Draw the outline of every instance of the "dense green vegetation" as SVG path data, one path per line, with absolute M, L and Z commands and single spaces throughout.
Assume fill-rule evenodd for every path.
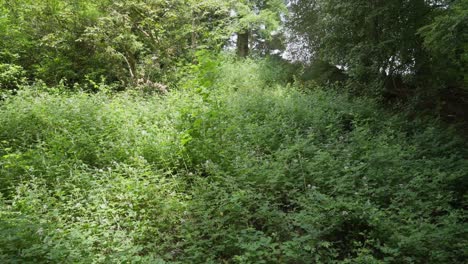
M 240 63 L 227 62 L 220 66 L 212 87 L 200 89 L 188 89 L 172 92 L 164 98 L 129 93 L 109 94 L 102 92 L 95 94 L 42 91 L 40 87 L 33 87 L 5 101 L 0 108 L 2 203 L 0 233 L 0 257 L 3 262 L 143 262 L 217 263 L 225 261 L 239 263 L 330 263 L 336 261 L 354 263 L 461 263 L 466 256 L 466 224 L 463 220 L 464 195 L 468 166 L 465 143 L 451 132 L 432 122 L 406 122 L 403 116 L 385 113 L 371 99 L 351 99 L 347 96 L 317 88 L 302 93 L 294 87 L 270 84 L 281 82 L 279 70 L 253 61 Z
M 468 144 L 462 132 L 465 107 L 468 9 L 465 1 L 340 1 L 336 0 L 290 1 L 289 10 L 282 0 L 172 0 L 93 1 L 89 0 L 0 0 L 0 263 L 464 263 L 468 257 L 467 222 Z M 278 56 L 288 47 L 312 58 L 294 64 Z
M 280 12 L 287 12 L 282 0 L 254 1 L 226 0 L 222 1 L 204 0 L 153 0 L 149 1 L 137 0 L 50 0 L 46 1 L 26 0 L 0 0 L 0 84 L 5 88 L 13 89 L 18 86 L 9 77 L 26 77 L 30 80 L 40 79 L 52 86 L 63 83 L 70 87 L 78 83 L 92 90 L 93 84 L 102 82 L 117 85 L 122 89 L 130 86 L 145 85 L 162 82 L 169 86 L 177 77 L 178 68 L 183 64 L 194 61 L 196 51 L 206 49 L 215 52 L 220 51 L 233 33 L 245 34 L 245 38 L 238 38 L 238 45 L 247 49 L 242 51 L 244 57 L 249 54 L 249 44 L 255 47 L 255 53 L 264 53 L 282 44 L 277 40 L 273 46 L 271 33 L 280 27 Z
M 413 108 L 434 113 L 434 108 L 439 108 L 441 116 L 447 119 L 455 119 L 468 121 L 468 74 L 468 1 L 464 0 L 350 0 L 296 0 L 292 6 L 295 15 L 291 17 L 289 24 L 295 33 L 294 37 L 298 43 L 305 46 L 316 62 L 343 66 L 351 84 L 351 89 L 376 96 L 383 96 L 383 101 L 406 100 L 413 101 Z

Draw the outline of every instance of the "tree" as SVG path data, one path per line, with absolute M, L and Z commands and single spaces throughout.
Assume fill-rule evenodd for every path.
M 87 0 L 40 1 L 26 0 L 0 0 L 0 10 L 4 11 L 0 17 L 0 36 L 0 63 L 16 63 L 24 68 L 30 80 L 41 79 L 51 86 L 65 80 L 70 84 L 104 80 L 111 83 L 119 83 L 123 86 L 137 84 L 139 80 L 155 82 L 174 72 L 178 63 L 191 61 L 196 50 L 201 49 L 219 50 L 229 37 L 228 29 L 229 19 L 229 1 L 198 0 L 176 0 L 172 1 L 156 0 L 132 0 L 128 1 L 118 0 L 114 1 L 108 0 L 99 1 Z
M 84 39 L 93 43 L 97 48 L 99 53 L 113 59 L 118 67 L 113 72 L 120 71 L 119 80 L 125 83 L 136 84 L 138 80 L 151 81 L 156 81 L 161 79 L 163 75 L 174 70 L 178 63 L 182 61 L 191 61 L 196 50 L 200 48 L 218 50 L 227 37 L 223 37 L 225 25 L 224 19 L 228 18 L 228 8 L 222 3 L 210 1 L 189 1 L 185 0 L 169 1 L 158 0 L 148 1 L 135 0 L 131 1 L 122 1 L 115 1 L 105 8 L 106 15 L 101 17 L 95 26 L 87 28 Z
M 236 44 L 238 56 L 245 57 L 249 55 L 250 47 L 258 46 L 259 43 L 264 44 L 272 39 L 275 31 L 279 30 L 282 22 L 282 15 L 286 14 L 287 10 L 283 0 L 243 0 L 241 1 L 234 1 L 232 5 L 232 11 L 234 15 L 233 31 L 235 31 L 237 36 L 237 42 Z
M 0 58 L 20 65 L 26 70 L 28 79 L 41 79 L 49 84 L 54 85 L 65 79 L 72 83 L 82 80 L 87 75 L 102 71 L 105 65 L 96 58 L 93 48 L 86 43 L 77 41 L 88 26 L 94 25 L 100 15 L 99 10 L 100 5 L 105 5 L 105 1 L 78 0 L 50 1 L 10 0 L 0 3 L 5 10 L 4 17 L 6 21 L 8 30 L 0 32 L 0 36 L 4 41 L 0 42 L 0 49 L 4 55 Z
M 466 1 L 388 0 L 297 0 L 292 2 L 292 13 L 290 25 L 299 40 L 306 42 L 312 57 L 323 60 L 333 65 L 340 65 L 347 69 L 347 74 L 359 82 L 366 84 L 377 83 L 372 87 L 386 87 L 385 93 L 398 94 L 412 87 L 422 87 L 436 89 L 449 86 L 450 79 L 460 79 L 464 67 L 466 67 L 467 20 Z
M 432 19 L 431 23 L 421 28 L 419 32 L 422 36 L 424 40 L 424 47 L 429 50 L 438 63 L 438 70 L 440 77 L 443 77 L 446 82 L 453 86 L 463 86 L 468 89 L 468 1 L 458 0 L 446 4 L 441 8 L 437 8 L 437 15 Z
M 426 60 L 422 47 L 422 39 L 417 33 L 418 29 L 425 25 L 427 21 L 426 15 L 430 10 L 430 6 L 423 0 L 408 1 L 404 0 L 375 0 L 371 1 L 365 0 L 316 0 L 310 1 L 298 0 L 293 6 L 294 15 L 291 21 L 293 29 L 301 36 L 305 37 L 315 56 L 335 65 L 342 65 L 349 69 L 349 74 L 364 82 L 368 82 L 372 80 L 396 76 L 409 72 L 414 73 L 423 70 Z

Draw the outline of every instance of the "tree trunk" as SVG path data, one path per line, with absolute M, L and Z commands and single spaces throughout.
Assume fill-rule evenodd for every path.
M 197 24 L 198 24 L 195 17 L 194 12 L 192 9 L 192 15 L 191 13 L 192 19 L 192 24 L 191 41 L 191 47 L 193 51 L 195 51 L 198 45 L 198 37 L 196 32 Z
M 237 55 L 240 57 L 244 58 L 248 56 L 249 54 L 249 33 L 247 30 L 246 32 L 240 33 L 237 34 Z

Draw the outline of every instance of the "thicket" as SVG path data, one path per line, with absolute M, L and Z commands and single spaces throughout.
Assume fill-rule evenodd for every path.
M 436 121 L 419 119 L 409 122 L 403 114 L 391 114 L 381 109 L 378 103 L 369 98 L 352 98 L 333 89 L 287 84 L 290 77 L 285 69 L 263 60 L 238 62 L 228 58 L 221 60 L 204 55 L 180 84 L 180 89 L 163 97 L 151 96 L 142 92 L 109 93 L 103 86 L 98 93 L 71 92 L 38 85 L 24 89 L 0 103 L 0 262 L 5 263 L 462 263 L 468 258 L 466 235 L 466 173 L 468 169 L 466 141 Z

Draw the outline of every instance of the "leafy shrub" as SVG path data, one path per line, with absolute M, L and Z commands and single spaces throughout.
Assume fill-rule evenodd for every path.
M 19 86 L 25 82 L 23 78 L 24 78 L 25 73 L 22 67 L 17 65 L 11 64 L 6 64 L 0 63 L 0 91 L 3 90 L 10 90 L 17 89 Z

